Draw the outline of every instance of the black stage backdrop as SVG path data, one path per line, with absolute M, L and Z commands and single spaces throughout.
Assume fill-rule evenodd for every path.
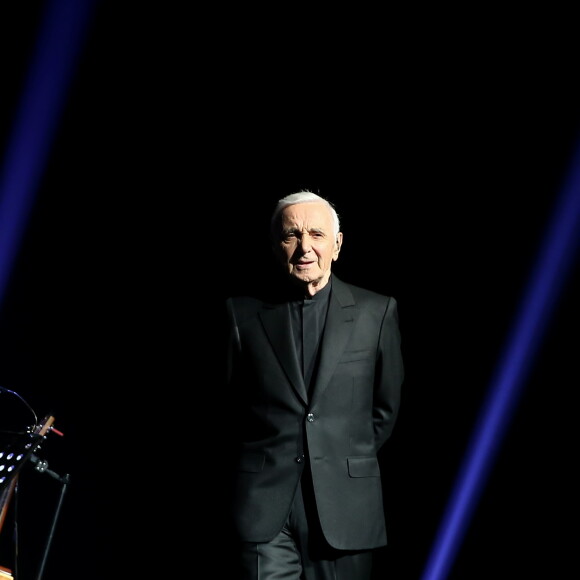
M 376 579 L 419 580 L 477 417 L 543 241 L 546 225 L 564 183 L 578 135 L 578 94 L 565 62 L 566 47 L 522 30 L 514 41 L 515 20 L 444 29 L 445 15 L 427 15 L 315 13 L 306 8 L 264 13 L 227 8 L 217 15 L 177 6 L 106 2 L 97 5 L 0 312 L 0 385 L 19 394 L 39 416 L 52 415 L 63 437 L 51 432 L 38 453 L 55 473 L 70 476 L 46 561 L 44 580 L 227 577 L 228 554 L 222 535 L 222 454 L 228 443 L 228 425 L 222 421 L 220 311 L 225 296 L 266 286 L 273 272 L 266 223 L 277 199 L 301 187 L 311 188 L 334 201 L 342 218 L 345 245 L 334 271 L 345 280 L 398 298 L 407 374 L 399 423 L 384 455 L 389 544 L 379 558 Z M 574 392 L 577 386 L 578 271 L 574 268 L 561 294 L 552 295 L 552 316 L 523 391 L 448 580 L 568 576 L 574 550 L 568 537 L 574 457 Z M 28 466 L 21 472 L 17 506 L 21 580 L 35 579 L 61 492 L 59 481 Z M 45 2 L 2 9 L 3 55 L 2 146 L 5 151 Z M 0 394 L 1 417 L 13 428 L 30 423 L 30 412 L 17 396 Z M 11 522 L 2 528 L 3 566 L 9 566 Z

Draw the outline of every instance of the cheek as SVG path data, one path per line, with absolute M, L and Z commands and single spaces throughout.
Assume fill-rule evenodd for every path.
M 326 264 L 328 264 L 332 262 L 335 258 L 337 254 L 337 253 L 333 248 L 329 248 L 321 255 L 322 261 Z
M 277 255 L 279 260 L 283 263 L 288 263 L 290 260 L 294 252 L 294 248 L 290 245 L 283 245 L 278 248 Z

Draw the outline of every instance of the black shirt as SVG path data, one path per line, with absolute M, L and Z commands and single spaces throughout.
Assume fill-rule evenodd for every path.
M 313 296 L 297 300 L 293 300 L 289 303 L 293 335 L 298 357 L 302 363 L 303 375 L 308 388 L 316 367 L 318 350 L 325 323 L 331 289 L 330 280 L 327 285 Z

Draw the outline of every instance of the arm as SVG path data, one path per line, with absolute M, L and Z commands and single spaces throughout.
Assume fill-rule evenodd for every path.
M 379 449 L 391 435 L 399 410 L 402 384 L 404 376 L 404 370 L 401 349 L 401 339 L 399 327 L 397 304 L 396 300 L 391 297 L 388 301 L 384 314 L 379 334 L 376 365 L 374 392 L 373 417 L 376 449 Z

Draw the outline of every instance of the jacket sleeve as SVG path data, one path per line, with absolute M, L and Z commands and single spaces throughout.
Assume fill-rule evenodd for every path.
M 404 370 L 401 349 L 401 337 L 400 333 L 397 303 L 395 299 L 390 297 L 387 303 L 380 329 L 376 366 L 374 393 L 373 418 L 376 449 L 380 448 L 390 436 L 399 412 L 402 385 L 404 377 Z

